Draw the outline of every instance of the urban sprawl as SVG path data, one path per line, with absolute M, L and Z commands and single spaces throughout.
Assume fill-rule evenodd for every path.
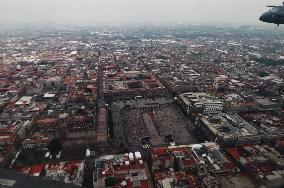
M 260 27 L 208 26 L 178 24 L 174 26 L 84 27 L 50 25 L 31 28 L 3 28 L 0 32 L 0 167 L 12 173 L 28 176 L 38 176 L 45 182 L 56 181 L 67 184 L 72 187 L 102 188 L 106 187 L 149 188 L 227 187 L 284 187 L 284 33 L 281 29 Z M 16 179 L 7 182 L 16 184 Z

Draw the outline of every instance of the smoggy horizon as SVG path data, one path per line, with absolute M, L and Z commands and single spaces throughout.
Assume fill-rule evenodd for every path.
M 180 23 L 193 24 L 261 24 L 258 19 L 261 14 L 269 9 L 265 5 L 280 5 L 282 1 L 276 0 L 272 1 L 265 0 L 261 1 L 257 0 L 172 0 L 79 0 L 17 0 L 0 0 L 0 24 L 43 23 L 68 24 L 127 24 L 132 23 L 149 24 L 153 24 L 157 23 L 162 24 Z

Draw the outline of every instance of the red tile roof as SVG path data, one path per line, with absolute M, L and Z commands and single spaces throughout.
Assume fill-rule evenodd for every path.
M 240 158 L 240 154 L 238 150 L 239 149 L 233 148 L 228 148 L 226 149 L 229 154 L 236 160 L 239 160 Z
M 39 164 L 41 165 L 34 165 L 30 167 L 29 174 L 32 175 L 37 173 L 41 173 L 44 169 L 45 165 L 43 164 Z

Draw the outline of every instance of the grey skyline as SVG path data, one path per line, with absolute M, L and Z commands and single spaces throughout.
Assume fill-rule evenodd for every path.
M 278 5 L 282 3 L 281 0 L 0 0 L 0 23 L 45 23 L 49 22 L 56 23 L 79 24 L 114 23 L 180 23 L 236 23 L 255 24 L 260 23 L 258 19 L 261 14 L 268 9 L 265 5 Z

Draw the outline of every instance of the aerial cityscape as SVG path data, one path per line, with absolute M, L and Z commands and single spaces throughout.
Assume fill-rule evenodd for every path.
M 0 26 L 0 187 L 41 188 L 75 187 L 96 188 L 195 188 L 215 187 L 230 188 L 284 187 L 284 32 L 282 23 L 267 21 L 263 18 L 278 8 L 273 6 L 272 11 L 263 14 L 256 22 L 269 22 L 277 25 L 264 24 L 188 24 L 184 23 L 164 24 L 87 25 L 81 26 L 74 24 L 8 24 Z

